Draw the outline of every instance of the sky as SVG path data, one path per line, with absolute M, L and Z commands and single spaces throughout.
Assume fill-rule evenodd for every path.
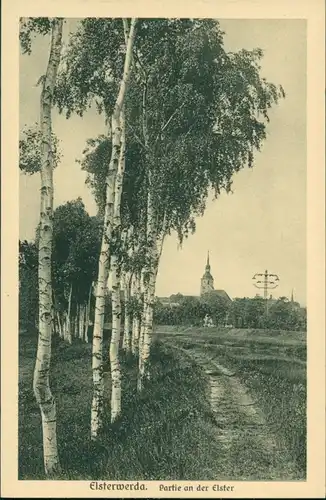
M 267 138 L 261 152 L 256 155 L 254 169 L 246 168 L 234 176 L 232 194 L 223 194 L 216 200 L 209 198 L 204 216 L 196 220 L 196 233 L 187 238 L 180 249 L 175 235 L 166 238 L 161 259 L 157 281 L 156 295 L 167 296 L 178 292 L 187 295 L 199 295 L 201 277 L 204 271 L 208 250 L 216 289 L 223 289 L 232 297 L 253 297 L 258 291 L 253 285 L 252 278 L 255 273 L 267 270 L 278 275 L 280 279 L 279 287 L 272 292 L 274 297 L 290 296 L 293 288 L 295 297 L 302 305 L 306 304 L 306 23 L 302 20 L 246 20 L 242 19 L 230 20 L 218 20 L 225 33 L 224 41 L 226 50 L 235 51 L 244 48 L 248 50 L 259 47 L 264 51 L 261 75 L 276 84 L 282 84 L 287 96 L 270 113 L 270 123 L 267 130 Z M 61 163 L 54 173 L 55 192 L 53 201 L 56 206 L 81 196 L 89 213 L 93 216 L 96 212 L 96 206 L 91 193 L 85 185 L 85 175 L 75 160 L 80 157 L 87 139 L 106 132 L 103 118 L 92 109 L 83 118 L 73 117 L 68 120 L 53 111 L 53 129 L 61 141 L 63 155 Z M 20 56 L 20 127 L 38 122 L 40 89 L 36 84 L 39 78 L 45 71 L 49 47 L 47 39 L 37 38 L 33 44 L 32 56 Z M 39 216 L 39 175 L 31 176 L 20 174 L 20 220 L 19 235 L 21 239 L 33 239 Z M 67 33 L 76 23 L 71 19 L 65 28 Z

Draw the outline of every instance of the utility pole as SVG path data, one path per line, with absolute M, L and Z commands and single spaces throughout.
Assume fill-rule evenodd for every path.
M 257 273 L 253 276 L 254 286 L 257 288 L 264 289 L 264 295 L 266 311 L 266 315 L 268 315 L 268 298 L 267 294 L 269 289 L 274 289 L 278 286 L 279 278 L 276 274 L 269 273 L 266 269 L 264 273 Z

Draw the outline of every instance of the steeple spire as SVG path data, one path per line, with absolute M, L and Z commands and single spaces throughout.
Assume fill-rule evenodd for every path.
M 212 275 L 211 276 L 211 271 L 209 257 L 209 250 L 207 253 L 207 258 L 204 275 L 203 276 L 201 280 L 201 293 L 200 291 L 201 296 L 208 292 L 210 292 L 214 290 L 214 279 Z
M 294 302 L 294 297 L 293 290 L 292 288 L 291 295 L 291 302 Z

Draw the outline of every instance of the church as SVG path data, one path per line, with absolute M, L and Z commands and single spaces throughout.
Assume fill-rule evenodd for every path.
M 209 260 L 209 252 L 208 252 L 206 265 L 204 273 L 201 279 L 200 286 L 200 298 L 209 295 L 216 295 L 222 298 L 229 303 L 233 302 L 225 290 L 220 289 L 214 290 L 214 279 L 211 273 L 211 268 Z M 179 304 L 178 296 L 182 297 L 183 295 L 179 294 L 174 294 L 169 297 L 157 297 L 163 305 L 168 305 L 172 307 L 177 307 L 181 304 Z M 198 298 L 198 296 L 184 296 L 185 297 L 189 297 Z
M 207 294 L 215 294 L 225 299 L 229 302 L 232 302 L 232 300 L 229 296 L 225 291 L 221 289 L 217 290 L 214 289 L 214 279 L 211 273 L 211 268 L 209 260 L 209 252 L 208 252 L 206 265 L 205 267 L 205 271 L 201 279 L 200 294 L 201 298 L 202 297 Z

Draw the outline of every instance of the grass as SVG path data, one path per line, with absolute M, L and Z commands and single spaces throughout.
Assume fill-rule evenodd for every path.
M 57 423 L 58 445 L 63 472 L 62 479 L 150 480 L 215 479 L 222 469 L 219 463 L 220 447 L 215 438 L 216 431 L 211 416 L 206 393 L 206 383 L 200 370 L 187 357 L 178 355 L 165 347 L 154 346 L 152 357 L 152 376 L 143 395 L 138 395 L 136 391 L 136 367 L 133 361 L 123 359 L 123 417 L 117 425 L 107 425 L 99 445 L 94 445 L 89 439 L 90 407 L 92 391 L 91 364 L 91 347 L 78 342 L 71 346 L 55 342 L 53 349 L 51 380 L 57 406 Z M 32 381 L 36 348 L 36 338 L 23 335 L 20 340 L 19 424 L 19 479 L 43 479 L 41 419 L 32 391 Z M 108 405 L 106 416 L 108 422 Z
M 178 344 L 190 351 L 199 345 L 208 352 L 210 358 L 214 357 L 216 361 L 236 371 L 237 375 L 245 384 L 257 400 L 264 413 L 270 428 L 275 434 L 281 446 L 285 446 L 288 450 L 291 457 L 297 465 L 302 475 L 306 476 L 306 344 L 304 332 L 286 332 L 262 330 L 242 330 L 220 331 L 216 329 L 196 329 L 186 331 L 178 337 Z
M 56 399 L 58 424 L 57 429 L 60 458 L 63 469 L 62 479 L 87 480 L 232 480 L 265 477 L 272 459 L 261 449 L 254 449 L 245 432 L 235 450 L 226 448 L 219 438 L 218 430 L 209 406 L 206 379 L 200 368 L 185 353 L 161 344 L 158 333 L 151 360 L 151 378 L 143 394 L 137 394 L 136 387 L 137 366 L 134 360 L 123 358 L 123 416 L 115 426 L 109 424 L 109 390 L 106 408 L 106 425 L 99 445 L 90 442 L 90 408 L 92 393 L 91 346 L 77 341 L 71 346 L 56 340 L 53 346 L 51 377 L 51 387 Z M 236 370 L 238 376 L 250 390 L 264 412 L 270 428 L 282 445 L 286 446 L 304 476 L 306 457 L 306 392 L 305 345 L 304 336 L 298 332 L 287 332 L 241 331 L 224 331 L 189 328 L 183 332 L 168 330 L 166 337 L 190 353 L 194 347 L 204 349 L 220 363 Z M 34 335 L 20 336 L 19 429 L 19 479 L 44 479 L 43 471 L 41 418 L 32 390 L 32 382 L 37 340 Z
M 306 380 L 305 367 L 291 360 L 279 359 L 275 356 L 269 359 L 257 358 L 255 354 L 243 358 L 224 352 L 225 361 L 235 369 L 252 393 L 256 394 L 260 405 L 265 415 L 270 428 L 276 436 L 281 446 L 285 445 L 291 457 L 297 464 L 302 474 L 306 475 Z

